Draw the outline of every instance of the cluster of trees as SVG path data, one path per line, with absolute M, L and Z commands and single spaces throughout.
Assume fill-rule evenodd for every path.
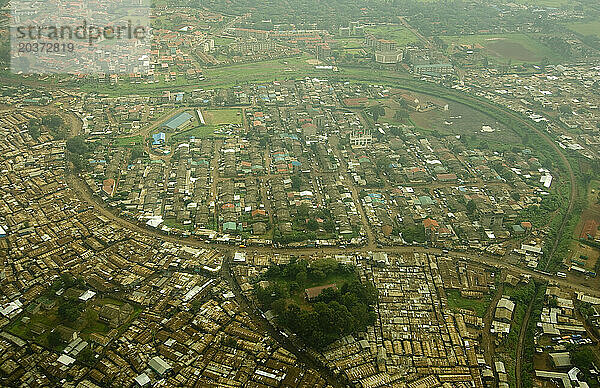
M 570 352 L 572 364 L 576 367 L 580 369 L 584 376 L 585 381 L 589 383 L 591 387 L 599 387 L 598 381 L 591 375 L 590 370 L 595 368 L 593 364 L 598 365 L 599 361 L 596 356 L 594 351 L 588 346 L 575 349 Z
M 57 312 L 58 312 L 58 317 L 64 322 L 75 322 L 81 314 L 82 305 L 76 300 L 69 300 L 65 299 L 60 301 Z M 84 286 L 84 282 L 82 278 L 76 278 L 68 273 L 62 273 L 60 279 L 54 282 L 51 289 L 55 292 L 61 288 L 82 287 Z
M 293 261 L 286 265 L 273 266 L 262 276 L 271 282 L 267 288 L 257 287 L 256 292 L 257 299 L 265 310 L 273 310 L 278 316 L 277 320 L 280 325 L 295 333 L 307 344 L 317 349 L 321 349 L 343 336 L 366 330 L 366 327 L 373 324 L 376 317 L 373 307 L 377 300 L 377 291 L 372 285 L 363 285 L 355 279 L 345 283 L 338 289 L 326 289 L 314 300 L 309 304 L 310 308 L 302 308 L 290 299 L 292 295 L 299 295 L 308 284 L 322 283 L 326 278 L 332 275 L 353 275 L 354 267 L 342 264 L 330 259 L 322 259 L 314 262 L 309 266 L 305 260 Z
M 377 122 L 379 118 L 385 116 L 386 112 L 385 113 L 385 108 L 384 106 L 380 104 L 376 104 L 365 109 L 365 113 L 372 118 L 375 123 Z
M 576 199 L 574 203 L 572 212 L 567 212 L 567 206 L 560 206 L 557 210 L 549 225 L 549 231 L 545 239 L 546 243 L 542 258 L 539 262 L 538 266 L 551 272 L 557 270 L 562 265 L 563 259 L 569 256 L 569 251 L 574 231 L 579 219 L 579 215 L 583 211 L 585 200 L 582 198 L 583 192 L 580 180 L 576 178 L 574 184 L 579 185 L 580 190 L 578 190 Z M 566 202 L 568 194 L 568 186 L 558 187 L 562 197 Z
M 537 205 L 530 206 L 521 211 L 518 219 L 521 221 L 530 221 L 535 227 L 540 227 L 549 221 L 550 215 L 560 208 L 562 202 L 560 196 L 556 194 L 551 194 L 544 197 L 541 202 Z
M 542 311 L 546 289 L 546 285 L 541 283 L 535 283 L 535 291 L 532 309 L 526 332 L 522 358 L 522 386 L 528 388 L 533 386 L 533 382 L 534 370 L 533 359 L 535 351 L 535 344 L 534 340 L 536 332 L 537 321 L 534 317 L 539 317 Z M 521 297 L 529 297 L 531 294 L 531 289 L 527 289 Z
M 89 151 L 88 145 L 86 143 L 82 136 L 75 136 L 67 140 L 66 145 L 68 151 L 75 154 L 82 155 Z
M 71 300 L 66 300 L 61 303 L 58 308 L 58 315 L 60 319 L 64 322 L 68 322 L 72 323 L 76 321 L 79 317 L 81 315 L 80 304 L 79 302 Z
M 332 217 L 330 213 L 327 209 L 311 209 L 308 205 L 304 204 L 299 206 L 297 210 L 297 214 L 299 222 L 305 222 L 307 219 L 306 224 L 307 228 L 311 231 L 315 231 L 319 228 L 319 224 L 316 220 L 318 218 L 324 220 L 321 226 L 326 232 L 333 233 L 335 229 L 335 224 Z
M 275 228 L 273 238 L 273 242 L 283 244 L 287 244 L 297 242 L 301 242 L 305 241 L 316 240 L 317 236 L 316 232 L 293 231 L 292 233 L 282 233 L 279 228 Z
M 53 330 L 48 334 L 47 338 L 48 344 L 52 347 L 58 347 L 62 342 L 59 332 L 57 330 Z
M 273 237 L 273 241 L 277 243 L 288 244 L 288 243 L 314 240 L 318 238 L 317 234 L 319 231 L 329 233 L 335 233 L 335 223 L 329 210 L 324 208 L 314 209 L 310 207 L 306 204 L 302 204 L 297 208 L 295 216 L 292 218 L 293 230 L 291 233 L 283 233 L 276 227 Z
M 78 135 L 68 139 L 66 143 L 66 147 L 68 152 L 68 157 L 69 161 L 73 164 L 75 171 L 82 171 L 86 169 L 86 161 L 84 157 L 85 154 L 91 151 L 90 146 L 87 144 L 82 136 Z
M 423 224 L 416 224 L 411 226 L 407 226 L 401 229 L 400 232 L 404 241 L 409 242 L 407 243 L 414 242 L 421 243 L 425 242 L 427 238 Z
M 354 267 L 340 263 L 332 259 L 320 259 L 313 262 L 309 265 L 306 260 L 293 260 L 288 264 L 271 266 L 262 277 L 265 280 L 269 280 L 271 285 L 265 289 L 259 288 L 257 291 L 257 296 L 259 300 L 266 308 L 270 308 L 270 301 L 274 300 L 269 298 L 273 293 L 288 296 L 290 291 L 293 292 L 307 286 L 312 283 L 323 281 L 332 274 L 349 275 L 354 274 Z
M 474 200 L 472 199 L 471 199 L 467 202 L 466 206 L 466 210 L 468 215 L 471 217 L 474 215 L 476 210 L 477 210 L 477 206 Z
M 64 121 L 60 116 L 56 115 L 45 115 L 41 119 L 35 118 L 31 118 L 28 123 L 27 129 L 29 134 L 36 140 L 41 134 L 42 128 L 46 128 L 50 133 L 51 136 L 56 139 L 65 139 L 67 134 L 64 128 Z
M 372 307 L 376 300 L 376 292 L 356 281 L 351 283 L 345 283 L 340 290 L 330 289 L 325 289 L 313 304 L 313 310 L 301 310 L 299 306 L 292 304 L 278 317 L 278 322 L 295 333 L 307 344 L 318 349 L 322 349 L 343 336 L 363 331 L 375 322 L 376 315 Z

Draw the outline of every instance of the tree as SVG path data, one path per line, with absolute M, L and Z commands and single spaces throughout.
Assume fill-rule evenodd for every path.
M 63 321 L 74 322 L 79 318 L 80 312 L 78 307 L 76 303 L 70 301 L 61 304 L 58 308 L 58 315 Z
M 34 118 L 31 118 L 28 123 L 28 132 L 32 138 L 37 139 L 40 135 L 41 133 L 40 128 L 40 124 L 41 124 L 39 120 Z
M 278 315 L 282 314 L 285 311 L 286 303 L 285 299 L 277 299 L 279 300 L 275 300 L 271 305 L 271 309 Z
M 307 281 L 307 275 L 306 271 L 301 271 L 296 274 L 296 282 L 301 286 L 305 285 Z
M 426 241 L 426 237 L 425 232 L 423 225 L 415 225 L 413 226 L 408 226 L 401 230 L 402 238 L 407 242 L 416 242 L 421 243 Z
M 312 275 L 315 280 L 320 281 L 324 279 L 325 279 L 326 275 L 325 274 L 322 270 L 317 269 L 312 271 Z
M 136 147 L 132 149 L 130 160 L 133 161 L 143 156 L 144 152 L 141 148 Z
M 85 154 L 88 150 L 87 143 L 86 145 L 85 141 L 82 136 L 76 136 L 67 140 L 66 147 L 67 145 L 67 150 L 72 153 L 79 155 L 81 155 Z
M 477 206 L 473 199 L 472 199 L 467 202 L 466 209 L 467 213 L 472 216 L 475 212 L 477 210 Z
M 95 357 L 94 353 L 89 346 L 85 348 L 78 354 L 78 356 L 79 360 L 84 363 L 90 365 L 94 364 L 95 358 Z
M 572 114 L 572 112 L 571 108 L 567 105 L 560 105 L 558 109 L 560 113 L 564 115 L 568 115 Z
M 50 332 L 47 337 L 48 343 L 51 347 L 56 347 L 60 345 L 62 341 L 60 335 L 57 330 L 54 330 Z
M 365 112 L 372 116 L 374 122 L 377 122 L 379 117 L 385 115 L 385 107 L 382 105 L 379 104 L 366 108 Z
M 57 115 L 49 115 L 42 117 L 42 124 L 49 128 L 47 129 L 54 130 L 58 130 L 64 123 L 61 117 Z
M 298 191 L 300 190 L 302 184 L 302 180 L 300 176 L 296 175 L 292 175 L 291 178 L 292 183 L 291 184 L 293 190 Z
M 571 352 L 571 360 L 573 365 L 577 367 L 586 374 L 592 367 L 592 363 L 596 363 L 596 358 L 594 352 L 588 347 L 583 347 Z
M 75 283 L 75 280 L 73 276 L 68 273 L 62 273 L 60 276 L 60 278 L 64 286 L 68 288 L 68 287 L 72 287 Z
M 309 217 L 309 209 L 307 204 L 301 204 L 297 209 L 297 214 L 299 218 L 303 220 Z

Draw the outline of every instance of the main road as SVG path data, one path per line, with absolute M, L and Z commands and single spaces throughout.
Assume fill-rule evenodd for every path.
M 248 252 L 273 253 L 291 253 L 299 255 L 344 254 L 367 254 L 375 251 L 400 254 L 425 253 L 445 256 L 460 259 L 465 259 L 497 268 L 508 270 L 514 273 L 553 283 L 563 288 L 586 293 L 593 296 L 600 297 L 600 290 L 588 286 L 581 282 L 577 283 L 548 274 L 521 267 L 508 263 L 500 257 L 483 252 L 459 251 L 444 251 L 438 248 L 417 246 L 386 246 L 374 249 L 370 247 L 353 247 L 345 248 L 333 247 L 311 248 L 282 248 L 259 246 L 252 246 L 244 248 L 234 248 Z M 228 251 L 232 250 L 233 246 L 217 243 L 209 242 L 193 237 L 181 237 L 174 235 L 168 235 L 158 230 L 147 227 L 142 223 L 122 217 L 114 210 L 108 208 L 103 202 L 96 200 L 86 183 L 76 175 L 70 174 L 66 176 L 66 182 L 80 200 L 85 202 L 101 215 L 124 227 L 145 235 L 171 242 L 193 247 L 206 248 Z

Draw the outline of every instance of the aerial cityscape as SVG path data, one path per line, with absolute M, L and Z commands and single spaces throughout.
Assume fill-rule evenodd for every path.
M 208 0 L 204 2 L 177 0 L 87 2 L 0 0 L 0 387 L 250 387 L 551 388 L 600 387 L 600 125 L 600 3 L 593 0 L 284 0 Z M 116 44 L 111 41 L 122 18 L 131 18 Z M 85 38 L 76 37 L 82 14 Z M 50 28 L 55 6 L 59 15 Z

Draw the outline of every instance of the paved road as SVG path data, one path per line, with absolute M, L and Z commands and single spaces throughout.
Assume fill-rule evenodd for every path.
M 353 183 L 352 178 L 348 172 L 347 163 L 337 146 L 339 139 L 335 136 L 331 136 L 330 141 L 335 154 L 339 161 L 341 169 L 338 173 L 342 176 L 346 182 L 347 187 L 350 189 L 353 200 L 358 211 L 364 228 L 367 235 L 367 248 L 372 249 L 376 246 L 376 240 L 374 234 L 361 202 L 357 189 Z
M 536 279 L 553 283 L 568 290 L 584 292 L 593 296 L 600 297 L 600 290 L 586 285 L 584 281 L 578 283 L 537 272 L 508 263 L 500 257 L 481 252 L 461 252 L 451 251 L 445 254 L 441 249 L 428 247 L 402 246 L 390 246 L 374 249 L 367 247 L 353 247 L 342 249 L 335 247 L 311 248 L 283 248 L 251 246 L 247 248 L 237 248 L 249 252 L 255 251 L 262 253 L 291 253 L 299 255 L 340 254 L 347 254 L 351 253 L 364 254 L 377 251 L 400 254 L 425 253 L 448 256 L 458 259 L 466 259 L 493 267 L 505 269 L 514 273 L 526 275 Z M 81 179 L 74 175 L 67 175 L 66 181 L 80 199 L 92 206 L 101 215 L 124 227 L 129 228 L 137 232 L 167 241 L 189 246 L 217 249 L 230 250 L 231 246 L 215 243 L 210 243 L 191 237 L 184 238 L 173 235 L 167 235 L 157 230 L 146 227 L 142 224 L 121 217 L 110 210 L 102 202 L 95 200 L 86 184 Z
M 408 29 L 424 43 L 426 47 L 430 48 L 434 48 L 431 42 L 416 29 L 409 24 L 404 17 L 400 16 L 398 17 L 403 26 Z

